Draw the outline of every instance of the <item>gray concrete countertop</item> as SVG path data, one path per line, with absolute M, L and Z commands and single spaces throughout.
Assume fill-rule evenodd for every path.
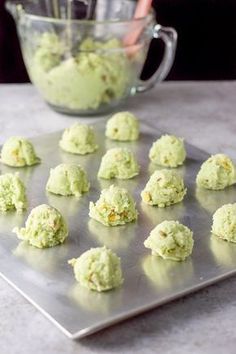
M 95 353 L 140 353 L 144 354 L 153 353 L 177 354 L 202 353 L 236 353 L 236 276 L 193 294 L 97 333 L 79 341 L 72 341 L 68 339 L 28 302 L 0 278 L 0 354 L 13 354 L 44 353 L 50 354 Z M 168 82 L 161 85 L 149 92 L 132 98 L 123 109 L 130 109 L 139 116 L 141 120 L 149 122 L 163 130 L 183 137 L 189 142 L 211 153 L 224 152 L 236 160 L 236 82 Z M 60 115 L 50 110 L 31 85 L 0 85 L 0 144 L 11 135 L 32 136 L 55 131 L 66 127 L 74 122 L 74 118 Z M 89 123 L 95 118 L 86 118 Z

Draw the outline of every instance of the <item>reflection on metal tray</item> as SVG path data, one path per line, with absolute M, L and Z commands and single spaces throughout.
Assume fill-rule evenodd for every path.
M 78 156 L 62 152 L 57 146 L 61 132 L 47 135 L 32 139 L 36 147 L 38 155 L 42 158 L 42 163 L 34 167 L 19 169 L 20 174 L 26 184 L 30 203 L 28 211 L 22 215 L 12 213 L 0 216 L 0 271 L 2 276 L 67 335 L 72 338 L 82 337 L 122 320 L 164 303 L 217 281 L 236 272 L 236 245 L 214 239 L 210 233 L 212 213 L 222 204 L 234 201 L 231 187 L 225 191 L 214 192 L 195 190 L 195 177 L 202 161 L 209 156 L 193 146 L 187 145 L 188 158 L 184 167 L 176 169 L 183 175 L 188 189 L 188 193 L 183 203 L 163 209 L 147 206 L 141 202 L 140 193 L 151 173 L 156 167 L 149 163 L 147 156 L 151 143 L 160 135 L 158 131 L 143 124 L 141 138 L 137 143 L 117 143 L 104 139 L 104 121 L 94 125 L 100 149 L 94 154 L 83 156 Z M 95 247 L 105 245 L 115 251 L 120 256 L 125 280 L 121 288 L 101 294 L 83 288 L 75 281 L 71 267 L 67 263 L 68 259 L 78 256 L 91 247 Z M 22 225 L 30 209 L 42 203 L 48 203 L 60 210 L 68 221 L 70 232 L 68 241 L 63 245 L 51 249 L 39 250 L 19 241 L 11 231 L 13 227 Z M 144 248 L 143 242 L 153 227 L 165 219 L 176 219 L 190 227 L 194 233 L 195 244 L 192 256 L 185 262 L 165 261 L 159 258 L 151 256 L 149 250 Z M 126 187 L 136 199 L 139 217 L 137 222 L 126 226 L 109 228 L 89 219 L 88 214 L 89 200 L 96 201 L 102 188 L 106 187 L 112 183 Z M 62 162 L 73 162 L 81 164 L 87 171 L 92 186 L 90 191 L 78 200 L 72 197 L 62 197 L 45 193 L 45 185 L 51 168 Z M 97 180 L 96 176 L 101 157 L 107 149 L 118 145 L 126 146 L 134 151 L 141 165 L 141 174 L 136 178 L 126 181 L 109 181 Z M 1 166 L 1 173 L 17 170 L 13 168 Z

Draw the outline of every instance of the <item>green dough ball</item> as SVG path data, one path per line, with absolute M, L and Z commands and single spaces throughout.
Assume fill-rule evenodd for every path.
M 139 135 L 139 122 L 137 118 L 132 113 L 128 112 L 121 112 L 114 114 L 108 121 L 106 127 L 106 136 L 111 139 L 113 140 L 122 141 L 133 141 L 138 139 Z
M 8 174 L 1 175 L 0 178 L 0 211 L 2 212 L 6 212 L 10 210 L 15 209 L 20 212 L 25 209 L 26 209 L 27 205 L 26 193 L 25 192 L 25 187 L 23 183 L 20 179 L 18 175 L 19 174 L 15 174 L 7 173 Z
M 191 230 L 186 226 L 181 224 L 177 221 L 163 221 L 152 230 L 149 236 L 145 241 L 144 244 L 146 248 L 150 248 L 152 250 L 152 254 L 159 256 L 165 259 L 168 259 L 176 261 L 182 261 L 191 255 L 194 243 L 193 238 L 193 234 Z
M 99 200 L 96 203 L 90 202 L 90 209 L 89 216 L 94 219 L 107 226 L 113 226 L 122 225 L 130 222 L 137 219 L 138 214 L 135 207 L 135 203 L 133 199 L 126 189 L 112 185 L 107 189 L 102 190 Z
M 95 141 L 95 136 L 94 132 L 93 127 L 92 127 L 88 125 L 79 123 L 75 123 L 70 127 L 66 129 L 65 130 L 59 143 L 60 146 L 63 150 L 71 153 L 84 155 L 85 154 L 91 153 L 97 150 L 98 146 Z
M 1 162 L 7 165 L 15 167 L 19 167 L 30 166 L 36 164 L 40 162 L 40 160 L 36 155 L 34 148 L 31 142 L 28 140 L 24 138 L 20 137 L 10 137 L 4 144 L 2 148 L 1 155 Z
M 68 263 L 72 265 L 74 269 L 75 278 L 80 284 L 82 286 L 92 290 L 99 291 L 97 292 L 107 291 L 120 286 L 123 282 L 122 272 L 120 264 L 120 258 L 113 252 L 105 247 L 99 247 L 97 248 L 92 248 L 82 254 L 79 258 L 75 259 L 71 259 Z
M 236 181 L 236 172 L 235 167 L 233 163 L 229 157 L 223 154 L 217 154 L 212 156 L 203 163 L 197 176 L 196 181 L 197 185 L 202 188 L 216 190 L 221 190 L 235 183 Z
M 122 43 L 116 39 L 109 40 L 106 42 L 95 41 L 90 38 L 84 40 L 79 48 L 73 48 L 73 56 L 68 56 L 69 49 L 67 41 L 63 42 L 55 33 L 44 33 L 35 52 L 32 57 L 27 57 L 30 77 L 45 99 L 52 105 L 62 107 L 63 109 L 80 110 L 93 110 L 98 108 L 99 106 L 109 104 L 113 101 L 115 102 L 128 94 L 130 81 L 134 79 L 133 74 L 134 69 L 122 47 Z
M 81 166 L 73 164 L 60 164 L 55 168 L 50 170 L 50 176 L 46 186 L 46 190 L 52 193 L 67 196 L 73 195 L 77 197 L 81 196 L 85 192 L 89 190 L 90 185 L 87 179 L 87 175 Z
M 178 138 L 172 135 L 163 135 L 162 137 L 155 142 L 153 144 L 150 150 L 149 155 L 150 160 L 155 163 L 162 166 L 169 167 L 176 167 L 183 164 L 184 160 L 185 162 L 186 154 L 183 139 Z
M 102 159 L 100 167 L 98 173 L 98 178 L 109 179 L 115 178 L 120 179 L 128 179 L 132 178 L 138 174 L 140 169 L 138 164 L 135 158 L 133 153 L 129 150 L 125 148 L 112 148 L 106 152 Z
M 33 209 L 29 215 L 24 228 L 19 228 L 17 227 L 12 230 L 17 234 L 19 239 L 27 241 L 31 245 L 40 248 L 46 248 L 55 246 L 60 244 L 64 242 L 68 235 L 68 229 L 66 223 L 64 219 L 58 210 L 46 204 L 42 204 Z
M 155 205 L 159 207 L 166 207 L 171 205 L 182 201 L 186 193 L 187 189 L 185 188 L 183 179 L 176 173 L 172 170 L 162 169 L 164 170 L 158 170 L 153 173 L 141 194 L 142 199 L 146 204 Z
M 231 242 L 236 242 L 236 203 L 232 204 L 226 204 L 221 207 L 217 209 L 213 216 L 212 233 L 218 237 Z

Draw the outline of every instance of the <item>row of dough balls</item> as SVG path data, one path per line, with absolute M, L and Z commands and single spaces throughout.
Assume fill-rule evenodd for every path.
M 65 130 L 59 143 L 59 145 L 64 151 L 75 154 L 83 155 L 95 152 L 98 148 L 93 127 L 85 124 L 76 123 Z M 170 135 L 164 135 L 153 144 L 149 153 L 150 160 L 162 166 L 169 167 L 176 167 L 183 164 L 186 156 L 183 140 Z M 7 140 L 3 146 L 1 153 L 1 160 L 4 164 L 15 167 L 31 166 L 40 162 L 40 158 L 36 154 L 33 145 L 25 138 L 13 136 Z M 119 138 L 114 134 L 112 135 L 108 134 L 110 123 L 115 117 L 117 123 L 120 113 L 118 113 L 107 122 L 106 132 L 106 136 L 113 140 L 122 141 L 131 141 L 138 138 L 139 134 L 139 130 L 134 134 L 129 123 L 125 126 L 123 121 L 120 122 L 120 130 L 116 129 L 120 134 L 122 130 L 124 132 L 122 135 L 124 139 Z M 111 159 L 115 155 L 119 155 L 119 149 L 112 149 L 108 151 L 107 160 Z M 122 160 L 126 158 L 132 162 L 128 149 L 124 149 Z M 134 116 L 130 114 L 129 118 L 139 122 Z M 112 178 L 112 175 L 116 175 L 116 171 L 112 171 L 111 174 L 108 178 Z M 128 133 L 130 139 L 124 137 L 125 133 Z M 127 178 L 132 178 L 134 176 L 130 174 Z M 122 177 L 122 172 L 120 178 L 126 178 L 125 176 Z M 139 167 L 134 166 L 134 170 Z
M 150 205 L 160 207 L 166 207 L 178 203 L 182 201 L 187 191 L 183 178 L 172 169 L 163 169 L 154 171 L 141 194 L 143 202 Z M 50 175 L 46 187 L 47 191 L 58 195 L 67 196 L 73 195 L 79 197 L 84 193 L 89 191 L 90 185 L 85 171 L 81 166 L 74 164 L 61 164 L 50 170 Z M 214 181 L 214 189 L 222 189 L 235 183 L 235 167 L 232 161 L 226 156 L 222 154 L 218 154 L 211 157 L 203 163 L 196 179 L 199 187 L 207 187 L 203 182 L 207 183 Z M 110 150 L 103 156 L 98 173 L 98 178 L 114 178 L 131 178 L 138 174 L 139 167 L 132 152 L 127 151 L 127 149 L 120 148 L 115 150 L 113 157 L 110 156 L 112 151 Z M 27 200 L 24 185 L 17 174 L 6 173 L 0 176 L 0 211 L 3 212 L 14 209 L 21 211 L 27 207 Z M 112 225 L 112 221 L 116 222 L 111 214 L 110 220 L 99 220 L 105 224 Z M 118 172 L 114 175 L 114 171 Z
M 196 179 L 197 185 L 206 189 L 219 190 L 236 183 L 236 177 L 235 166 L 229 157 L 223 154 L 215 154 L 203 163 Z M 129 149 L 123 148 L 114 148 L 107 151 L 107 153 L 103 156 L 98 173 L 98 177 L 108 179 L 114 178 L 127 179 L 132 178 L 139 174 L 140 168 L 133 154 Z M 154 142 L 149 152 L 149 157 L 152 162 L 164 167 L 177 167 L 183 164 L 186 158 L 186 152 L 183 139 L 170 135 L 164 135 Z M 65 130 L 59 143 L 60 147 L 67 152 L 75 154 L 85 154 L 92 153 L 97 150 L 96 138 L 93 128 L 85 124 L 76 123 Z M 40 159 L 36 154 L 33 145 L 26 139 L 19 137 L 12 137 L 4 143 L 1 153 L 1 162 L 7 165 L 17 167 L 30 166 L 39 163 Z M 139 121 L 131 112 L 121 112 L 114 115 L 107 121 L 105 134 L 108 138 L 119 141 L 131 141 L 139 139 Z
M 178 203 L 182 201 L 187 191 L 183 178 L 172 169 L 161 169 L 154 172 L 141 193 L 141 197 L 144 203 L 154 206 L 161 207 L 166 207 Z M 73 195 L 79 197 L 84 193 L 89 191 L 90 187 L 86 172 L 81 166 L 74 164 L 61 164 L 50 170 L 50 175 L 46 186 L 46 190 L 51 193 L 64 196 L 69 196 Z M 0 211 L 3 212 L 14 209 L 21 211 L 27 207 L 27 201 L 25 187 L 18 174 L 7 173 L 0 176 Z M 218 174 L 209 172 L 209 176 L 218 180 L 217 188 L 235 183 L 235 168 L 231 160 L 227 157 L 222 157 L 222 155 L 216 155 L 204 162 L 197 176 L 197 183 L 201 180 L 202 172 L 206 176 L 204 165 L 212 164 L 213 159 L 219 161 L 218 165 L 214 165 L 218 167 Z M 123 177 L 130 178 L 138 173 L 137 167 L 138 165 L 133 155 L 130 151 L 127 155 L 132 156 L 132 162 L 119 164 L 116 165 L 118 173 L 117 178 L 120 178 L 121 171 Z M 107 157 L 109 150 L 102 159 L 98 174 L 99 178 L 108 178 L 112 169 L 111 165 L 107 165 Z M 122 224 L 122 220 L 118 219 L 108 213 L 101 215 L 101 213 L 94 218 L 106 225 L 112 225 L 117 222 Z M 119 149 L 118 157 L 111 160 L 112 166 L 117 161 L 121 160 L 120 154 L 122 149 Z M 102 191 L 101 198 L 110 194 L 110 189 Z M 93 202 L 90 205 L 90 214 L 93 209 Z
M 76 280 L 83 286 L 89 289 L 101 292 L 109 290 L 120 286 L 123 282 L 123 278 L 120 259 L 114 252 L 105 247 L 92 248 L 81 255 L 68 261 L 73 268 Z M 52 247 L 63 243 L 68 236 L 68 227 L 61 213 L 56 209 L 50 206 L 43 204 L 33 209 L 27 219 L 25 227 L 21 228 L 16 228 L 12 231 L 17 233 L 18 237 L 32 245 L 39 248 Z M 193 236 L 193 232 L 186 226 L 174 220 L 164 221 L 156 226 L 144 242 L 145 247 L 151 249 L 153 256 L 159 256 L 165 259 L 176 261 L 184 261 L 192 252 L 194 243 Z M 218 237 L 229 241 L 236 242 L 236 235 L 235 231 L 236 225 L 236 204 L 227 204 L 218 209 L 213 216 L 212 233 Z M 114 189 L 119 187 L 110 186 Z
M 59 145 L 64 151 L 75 154 L 83 155 L 95 152 L 98 148 L 93 127 L 85 124 L 76 123 L 64 130 L 61 140 L 59 141 Z M 186 156 L 186 152 L 184 147 L 183 140 L 170 135 L 164 135 L 155 142 L 154 142 L 149 154 L 150 160 L 163 166 L 170 167 L 176 167 L 184 162 Z M 1 160 L 4 164 L 15 167 L 31 166 L 40 162 L 40 158 L 36 154 L 33 146 L 28 140 L 21 137 L 11 137 L 4 143 L 1 153 Z M 139 126 L 137 118 L 128 112 L 121 112 L 109 119 L 106 126 L 106 136 L 113 140 L 122 141 L 130 141 L 137 140 L 139 136 Z M 116 127 L 111 131 L 110 127 L 115 119 Z M 110 157 L 117 153 L 115 149 L 111 149 Z M 126 118 L 125 122 L 122 118 Z

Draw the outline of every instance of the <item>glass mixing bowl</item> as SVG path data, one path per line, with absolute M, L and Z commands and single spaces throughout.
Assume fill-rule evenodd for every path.
M 128 97 L 136 93 L 145 91 L 166 77 L 172 65 L 175 53 L 177 34 L 173 28 L 165 28 L 156 23 L 152 12 L 144 18 L 133 19 L 135 4 L 132 0 L 124 0 L 116 1 L 116 6 L 107 6 L 112 0 L 103 0 L 105 19 L 101 17 L 95 20 L 75 19 L 66 15 L 54 18 L 40 7 L 38 2 L 32 0 L 21 3 L 14 1 L 7 2 L 7 7 L 13 15 L 16 21 L 24 60 L 31 80 L 47 103 L 56 111 L 74 115 L 83 115 L 100 114 L 111 110 Z M 165 44 L 165 51 L 162 63 L 152 78 L 142 83 L 139 78 L 145 62 L 150 43 L 153 38 L 161 38 Z M 64 2 L 60 2 L 60 13 L 63 13 Z

